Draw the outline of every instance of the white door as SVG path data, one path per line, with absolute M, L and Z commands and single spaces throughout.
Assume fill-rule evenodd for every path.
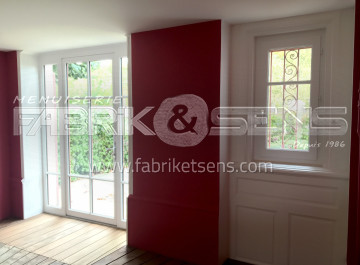
M 61 68 L 57 72 L 57 65 L 44 65 L 45 94 L 49 94 L 49 87 L 59 89 L 56 93 L 57 99 L 62 95 L 63 101 L 56 107 L 64 107 L 65 121 L 59 119 L 58 126 L 66 128 L 66 136 L 51 137 L 47 132 L 46 147 L 47 160 L 52 162 L 57 173 L 54 175 L 47 164 L 45 181 L 46 185 L 45 191 L 47 200 L 45 207 L 47 211 L 114 225 L 125 228 L 126 224 L 126 199 L 128 195 L 128 172 L 126 168 L 128 161 L 128 137 L 123 135 L 125 125 L 117 119 L 117 111 L 120 107 L 127 106 L 127 58 L 121 59 L 111 54 L 61 59 Z M 47 103 L 47 113 L 51 104 Z M 121 79 L 122 71 L 125 78 Z M 47 75 L 47 69 L 52 73 Z M 55 85 L 55 81 L 60 83 Z
M 114 162 L 116 162 L 116 146 L 114 137 L 101 123 L 113 118 L 109 112 L 113 105 L 114 84 L 113 86 L 113 60 L 101 58 L 77 58 L 65 61 L 67 104 L 69 119 L 69 131 L 67 139 L 67 214 L 108 223 L 115 224 L 115 198 L 118 192 L 115 186 L 115 177 Z

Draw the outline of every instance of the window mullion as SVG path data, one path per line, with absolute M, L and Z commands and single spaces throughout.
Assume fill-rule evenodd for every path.
M 88 126 L 89 146 L 89 163 L 90 167 L 89 178 L 89 191 L 90 197 L 89 195 L 90 205 L 90 212 L 92 215 L 93 211 L 93 182 L 91 178 L 92 178 L 93 164 L 92 158 L 93 156 L 92 151 L 93 153 L 92 142 L 93 144 L 92 137 L 92 117 L 91 108 L 92 104 L 90 99 L 88 106 L 88 121 L 89 119 Z M 87 61 L 87 71 L 88 81 L 87 79 L 88 85 L 88 97 L 91 97 L 91 71 L 90 69 L 91 65 L 90 61 Z
M 298 85 L 307 84 L 311 84 L 312 81 L 310 80 L 306 81 L 296 81 L 280 82 L 268 82 L 267 85 L 269 86 L 273 86 L 290 85 Z

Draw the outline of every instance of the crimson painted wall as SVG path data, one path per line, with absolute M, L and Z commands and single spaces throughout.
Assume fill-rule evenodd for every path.
M 133 193 L 128 200 L 128 240 L 129 245 L 151 251 L 197 264 L 218 264 L 219 173 L 151 173 L 133 172 Z M 153 130 L 152 120 L 156 110 L 164 99 L 184 94 L 194 94 L 204 99 L 210 111 L 220 105 L 221 20 L 132 34 L 131 38 L 132 60 L 132 98 L 135 115 L 148 105 L 157 107 L 140 120 Z M 219 136 L 208 136 L 197 146 L 188 148 L 171 146 L 164 143 L 156 136 L 145 136 L 135 129 L 133 139 L 133 161 L 140 157 L 142 162 L 146 161 L 151 163 L 152 159 L 159 162 L 174 158 L 178 161 L 190 161 L 219 162 Z
M 18 105 L 12 103 L 18 94 L 18 74 L 17 51 L 11 52 L 0 52 L 0 220 L 12 217 L 15 218 L 23 218 L 23 207 L 21 173 L 21 163 L 20 136 L 13 136 L 13 108 Z
M 351 143 L 350 175 L 349 196 L 348 235 L 347 256 L 347 265 L 360 265 L 360 161 L 359 157 L 360 149 L 360 103 L 360 52 L 358 48 L 360 44 L 360 1 L 356 0 L 355 23 L 354 63 L 353 82 L 352 116 Z

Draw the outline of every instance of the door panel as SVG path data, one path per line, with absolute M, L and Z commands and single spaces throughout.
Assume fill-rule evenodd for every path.
M 99 55 L 89 56 L 58 58 L 58 63 L 53 64 L 53 58 L 49 59 L 50 64 L 43 64 L 43 94 L 51 99 L 44 104 L 48 121 L 43 129 L 44 143 L 43 154 L 47 158 L 44 162 L 44 182 L 45 212 L 72 216 L 115 225 L 122 228 L 126 228 L 127 213 L 127 197 L 129 193 L 129 136 L 123 134 L 130 132 L 127 128 L 128 124 L 126 119 L 117 120 L 117 112 L 120 107 L 128 107 L 128 60 L 116 51 L 110 51 L 106 54 L 94 53 Z
M 113 224 L 115 221 L 115 200 L 116 194 L 114 165 L 116 161 L 116 147 L 113 128 L 111 125 L 115 122 L 115 114 L 113 108 L 113 59 L 106 59 L 104 60 L 83 60 L 78 63 L 71 62 L 66 64 L 67 89 L 69 98 L 68 102 L 69 124 L 68 147 L 68 201 L 69 199 L 67 214 L 93 220 L 100 220 L 100 221 Z

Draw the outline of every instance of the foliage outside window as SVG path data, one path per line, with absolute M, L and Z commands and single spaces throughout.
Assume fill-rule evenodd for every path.
M 311 86 L 312 48 L 293 48 L 291 49 L 273 50 L 268 53 L 269 60 L 268 65 L 268 106 L 277 109 L 277 112 L 269 111 L 268 119 L 270 128 L 266 138 L 266 145 L 268 149 L 293 150 L 309 151 L 309 114 Z

